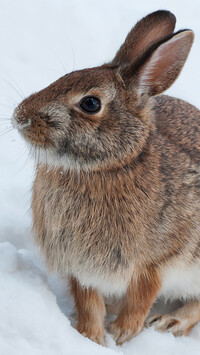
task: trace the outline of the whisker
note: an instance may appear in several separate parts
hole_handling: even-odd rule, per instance
[[[0,136],[2,136],[8,133],[14,129],[12,128],[8,128],[10,129],[6,129],[2,131],[0,131]]]
[[[40,148],[38,148],[38,165],[40,162]]]
[[[33,156],[32,151],[33,147],[30,145],[28,145],[28,148],[30,149],[26,150],[27,156],[26,161],[25,159],[24,167],[26,167],[28,163],[32,160]]]
[[[37,158],[38,152],[37,148],[35,148],[35,153],[34,151],[35,154],[34,161],[35,167],[37,164]]]
[[[22,153],[19,157],[19,159],[22,159],[26,153],[26,158],[25,162],[23,162],[21,166],[19,168],[16,173],[17,174],[21,173],[22,170],[23,172],[23,170],[27,165],[30,161],[31,159],[31,157],[29,153],[29,150],[25,149],[24,149]]]
[[[3,133],[12,128],[13,130],[13,127],[9,126],[5,126],[1,125],[0,128],[0,133]]]
[[[39,160],[38,158],[38,164],[39,164],[41,160],[40,159],[40,152],[41,152],[39,147],[39,158],[38,156]]]
[[[11,117],[1,117],[0,120],[0,122],[8,122],[6,123],[10,122],[11,124]]]
[[[47,168],[47,152],[45,147],[45,164]]]
[[[37,149],[34,149],[32,155],[33,153],[33,157],[34,165],[35,167],[35,161],[36,155],[36,151],[35,150]]]
[[[39,163],[39,157],[40,151],[38,147],[37,152],[37,166]]]
[[[4,125],[11,124],[11,123],[10,119],[0,119],[0,125]]]
[[[57,58],[59,62],[60,63],[63,70],[64,70],[64,74],[68,73],[67,72],[67,71],[63,62],[57,53],[55,52],[54,54]],[[62,74],[63,76],[63,73]]]
[[[16,106],[18,103],[16,100],[9,96],[4,94],[0,93],[0,96],[2,96],[11,100],[16,103],[15,104]]]
[[[31,161],[33,158],[33,151],[34,147],[30,145],[29,146],[28,157]]]
[[[1,106],[7,107],[13,110],[15,106],[14,105],[12,106],[9,105],[4,103],[0,103]]]
[[[4,127],[6,127],[4,129],[12,128],[13,129],[12,125],[10,124],[4,123]],[[3,122],[2,125],[3,127]]]
[[[28,164],[29,162],[30,164],[31,158],[29,155],[29,153],[24,163],[23,168],[25,168]]]
[[[8,124],[12,125],[11,120],[11,118],[0,118],[0,124]]]
[[[4,78],[1,76],[0,77],[1,81],[2,80],[9,86],[19,95],[22,100],[26,97],[25,96],[21,96],[23,95],[18,91],[20,90],[18,90],[10,83]]]
[[[35,148],[31,145],[29,143],[30,150],[29,148],[29,152],[32,159],[33,156],[33,152]]]
[[[8,123],[10,122],[0,122],[0,126],[1,128],[5,128],[10,127],[11,129],[12,125]]]
[[[40,148],[38,148],[38,153],[37,166],[39,164],[40,160]]]
[[[7,128],[11,128],[12,127],[13,129],[13,126],[8,122],[0,122],[0,127],[6,129]]]
[[[37,165],[37,161],[38,149],[36,147],[35,152],[35,165]]]
[[[34,163],[35,167],[36,167],[38,163],[37,162],[38,149],[37,146],[34,150]]]
[[[11,128],[13,129],[14,128],[10,125],[11,126],[5,126],[5,128],[3,128],[0,132],[1,134],[4,130],[5,131]]]
[[[23,92],[18,84],[11,74],[1,65],[0,66],[5,73],[7,74],[16,86],[24,99],[25,96]]]

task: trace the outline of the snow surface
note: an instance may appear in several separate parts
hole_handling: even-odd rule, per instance
[[[73,303],[66,282],[60,279],[58,275],[48,274],[39,251],[34,246],[30,231],[31,222],[29,209],[31,186],[34,175],[34,166],[28,155],[26,147],[16,131],[12,130],[3,134],[10,126],[10,118],[14,107],[26,96],[46,86],[62,75],[73,70],[98,65],[111,59],[135,22],[148,13],[161,8],[170,10],[177,15],[177,28],[192,28],[197,36],[190,56],[180,77],[168,92],[171,95],[180,97],[199,107],[200,16],[200,0],[192,0],[188,2],[177,0],[150,1],[146,0],[135,1],[131,0],[21,0],[0,0],[0,126],[0,274],[0,355],[53,355],[96,354],[173,355],[200,354],[200,325],[195,326],[189,337],[174,338],[170,333],[162,334],[151,329],[145,330],[138,336],[121,346],[117,347],[110,335],[106,334],[106,347],[102,347],[81,336],[73,327],[75,323],[72,315]]]

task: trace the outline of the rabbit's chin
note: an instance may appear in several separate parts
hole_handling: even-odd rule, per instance
[[[60,154],[51,149],[46,149],[38,147],[34,147],[34,149],[31,149],[31,153],[34,159],[36,164],[43,165],[47,166],[47,168],[52,169],[61,169],[65,171],[74,171],[78,172],[83,170],[86,171],[94,170],[98,168],[99,164],[96,162],[83,162],[74,159],[67,154],[68,153],[61,155]]]
[[[51,149],[46,149],[38,147],[35,147],[35,148],[31,150],[31,152],[36,164],[39,164],[47,166],[49,168],[53,168],[57,169],[61,168],[63,170],[79,171],[81,168],[81,164],[70,157],[66,154],[61,156],[57,153]]]

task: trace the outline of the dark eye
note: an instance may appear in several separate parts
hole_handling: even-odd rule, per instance
[[[99,98],[92,96],[88,96],[84,98],[83,98],[80,104],[81,109],[86,112],[89,113],[97,113],[101,108],[101,103]]]

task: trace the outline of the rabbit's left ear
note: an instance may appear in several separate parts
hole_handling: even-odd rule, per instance
[[[124,72],[124,74],[122,70],[122,77],[130,83],[133,79],[133,77],[136,77],[138,87],[140,92],[147,92],[151,96],[157,95],[169,88],[176,79],[180,73],[182,69],[190,51],[193,42],[194,36],[193,32],[190,30],[185,30],[177,33],[170,39],[161,44],[154,50],[152,48],[152,53],[149,55],[147,52],[146,58],[141,59],[137,64],[138,68],[127,68]]]
[[[194,36],[192,30],[184,30],[173,34],[176,20],[174,15],[168,11],[161,10],[150,14],[137,23],[128,35],[124,43],[118,51],[114,59],[110,64],[118,73],[122,78],[125,86],[129,87],[137,85],[140,93],[146,91],[150,95],[158,95],[171,86],[179,74],[187,58],[193,42]]]

